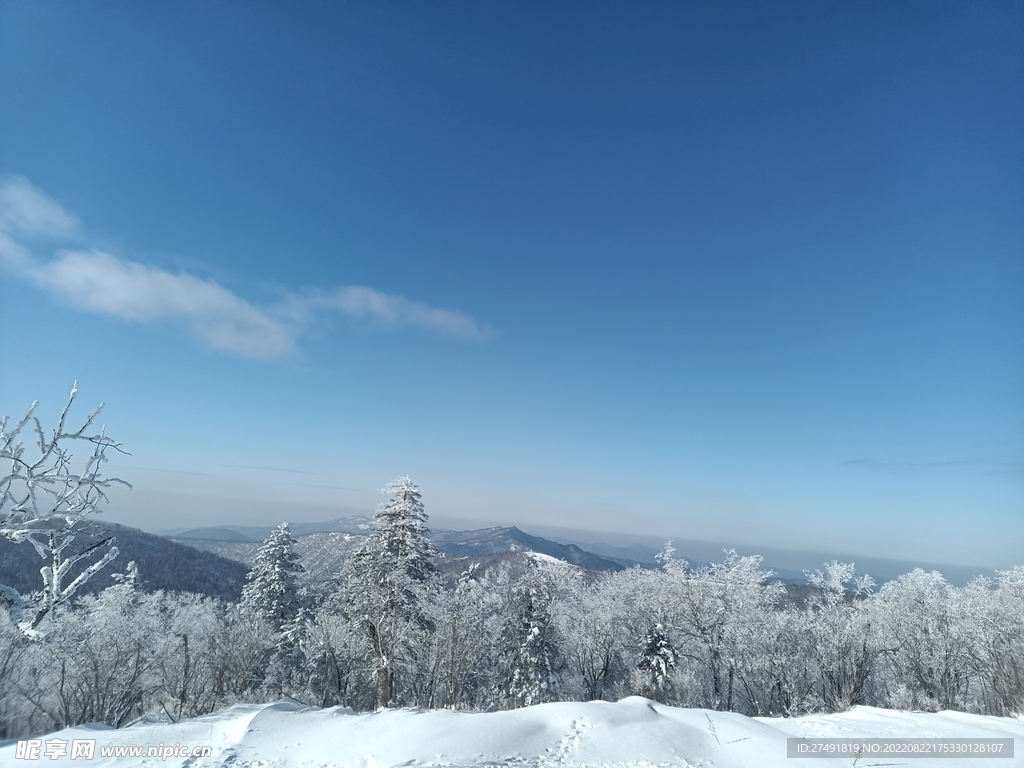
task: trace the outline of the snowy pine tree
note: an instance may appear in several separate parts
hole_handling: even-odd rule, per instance
[[[655,559],[661,566],[665,570],[671,570],[677,562],[676,557],[677,550],[673,545],[673,540],[667,540],[661,551],[655,555]]]
[[[301,694],[307,687],[310,677],[310,658],[309,627],[311,616],[304,608],[300,607],[294,616],[283,625],[277,635],[263,682],[263,690],[272,696],[276,697],[294,692]]]
[[[637,666],[644,679],[642,693],[649,698],[658,699],[671,685],[670,675],[678,660],[678,653],[664,629],[661,623],[653,625],[644,638]]]
[[[400,477],[381,490],[389,499],[378,508],[374,518],[375,530],[354,555],[350,565],[351,579],[347,596],[350,615],[363,628],[375,669],[378,708],[389,706],[393,698],[398,657],[406,648],[411,634],[427,628],[428,623],[421,609],[421,592],[436,569],[432,560],[440,554],[429,538],[429,530],[419,488],[407,477]]]
[[[553,700],[555,693],[561,686],[558,652],[555,642],[552,609],[559,578],[568,577],[561,565],[543,563],[539,557],[532,555],[527,558],[526,569],[514,594],[511,608],[512,620],[510,626],[511,662],[506,686],[508,698],[517,706],[528,706]]]
[[[303,569],[294,550],[295,542],[287,523],[282,523],[264,543],[257,554],[256,560],[248,575],[242,594],[242,604],[279,633],[284,627],[295,619],[300,609],[296,576]]]

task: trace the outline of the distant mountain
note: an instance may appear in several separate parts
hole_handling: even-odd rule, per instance
[[[655,558],[660,549],[640,544],[633,544],[629,546],[615,546],[602,542],[586,543],[565,538],[550,536],[549,540],[566,545],[574,545],[584,550],[621,564],[626,567],[637,565],[652,568],[661,566]]]
[[[114,535],[119,553],[117,558],[93,577],[83,589],[82,593],[96,592],[113,584],[112,575],[124,571],[128,562],[136,561],[143,588],[150,591],[161,590],[194,593],[234,600],[239,598],[248,568],[239,562],[172,541],[167,538],[117,524],[94,522],[87,526],[75,541],[74,550],[79,552],[91,543],[110,535]],[[15,544],[0,538],[0,582],[23,592],[38,590],[42,584],[39,570],[45,563],[29,543]],[[83,569],[89,563],[81,563]]]
[[[533,551],[548,555],[588,569],[614,571],[633,565],[635,561],[618,561],[589,552],[574,544],[564,544],[528,534],[513,526],[467,531],[434,531],[431,538],[441,551],[451,556],[464,556]],[[297,542],[296,550],[307,570],[302,579],[308,583],[323,583],[336,577],[348,555],[372,529],[372,520],[364,517],[349,517],[323,523],[290,525]],[[251,565],[263,539],[252,538],[260,535],[269,536],[271,529],[226,526],[185,530],[171,537],[173,541],[246,564]]]
[[[264,542],[277,526],[219,526],[188,529],[177,529],[166,531],[163,535],[176,540],[202,540],[232,542]],[[302,536],[315,533],[344,533],[364,535],[372,531],[372,519],[364,516],[352,516],[323,522],[309,523],[288,523],[293,536]]]
[[[564,544],[528,534],[514,526],[510,527],[498,527],[469,531],[434,531],[431,537],[440,550],[448,554],[467,556],[478,554],[491,554],[500,552],[529,551],[539,552],[576,565],[594,570],[617,571],[627,567],[623,563],[588,552],[575,544]]]
[[[91,580],[85,592],[94,592],[111,585],[113,573],[123,572],[128,561],[136,561],[144,588],[148,590],[186,591],[233,600],[239,598],[246,574],[262,542],[267,538],[275,526],[222,526],[176,530],[172,536],[159,536],[121,525],[93,522],[77,544],[84,547],[101,536],[114,534],[121,555]],[[518,553],[538,552],[593,571],[616,571],[639,565],[648,569],[659,566],[654,556],[659,551],[650,543],[613,544],[577,541],[559,536],[544,537],[529,534],[514,526],[463,531],[437,530],[431,536],[440,550],[450,557],[441,565],[444,570],[461,569],[460,561],[469,557],[481,563],[518,562]],[[372,530],[372,519],[363,515],[313,523],[295,523],[290,526],[297,540],[297,551],[306,570],[302,580],[314,588],[327,587],[337,579],[348,557]],[[44,564],[29,544],[15,545],[0,539],[0,582],[25,592],[40,588],[39,568]],[[808,557],[808,553],[786,553],[767,550],[765,565],[774,569],[776,579],[794,587],[793,596],[800,600],[799,585],[806,585],[806,579],[790,555]],[[680,557],[686,558],[693,567],[702,563],[692,555],[712,555],[716,544],[676,541]],[[861,560],[858,564],[877,576],[885,564],[895,573],[910,571],[912,565],[896,572],[894,563]],[[558,531],[564,535],[572,535],[570,531]]]
[[[515,526],[466,530],[434,530],[431,537],[441,551],[453,557],[468,557],[524,551],[539,552],[591,570],[616,571],[631,567],[656,568],[660,565],[654,557],[661,549],[648,543],[612,544],[604,542],[586,542],[558,536],[543,537],[527,533]],[[372,519],[364,516],[353,516],[319,523],[294,523],[290,526],[299,543],[298,552],[309,570],[304,578],[307,582],[320,583],[333,578],[339,573],[348,554],[372,529]],[[260,545],[274,527],[220,526],[177,531],[173,537],[175,541],[250,565]],[[677,541],[678,555],[694,567],[722,558],[722,545],[705,542]],[[781,566],[767,557],[765,567],[773,570],[773,578],[787,584],[806,585],[806,578],[802,571]]]
[[[300,581],[305,584],[320,585],[330,583],[336,579],[349,555],[365,537],[359,534],[328,531],[297,536],[295,549],[305,570],[300,576]],[[235,561],[247,568],[252,566],[262,541],[251,541],[221,540],[199,536],[188,538],[174,538],[173,542]]]
[[[226,542],[248,542],[261,541],[264,539],[254,539],[238,530],[226,527],[213,527],[184,530],[171,538],[182,540],[206,540]]]

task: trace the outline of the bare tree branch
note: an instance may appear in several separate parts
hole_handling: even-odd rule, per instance
[[[9,429],[9,417],[0,418],[0,462],[9,463],[9,470],[0,479],[0,536],[13,543],[30,543],[39,555],[50,563],[39,570],[43,580],[43,591],[27,597],[8,586],[0,585],[0,601],[7,603],[13,619],[25,634],[37,634],[37,628],[57,606],[70,601],[79,588],[119,553],[111,536],[79,552],[65,556],[84,518],[99,511],[108,498],[105,491],[114,485],[132,486],[119,478],[103,476],[101,467],[107,460],[106,451],[113,450],[127,455],[120,445],[107,436],[103,427],[96,432],[93,425],[104,405],[97,407],[77,430],[67,428],[70,411],[79,392],[77,380],[50,438],[35,415],[39,401],[33,402],[22,419]],[[109,547],[108,551],[65,586],[63,581],[70,577],[73,567],[100,550]],[[31,423],[37,455],[29,458],[20,436]],[[73,448],[78,442],[89,444],[91,449],[77,473]]]

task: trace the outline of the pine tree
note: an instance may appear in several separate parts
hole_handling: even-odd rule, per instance
[[[294,616],[283,624],[276,637],[273,649],[269,654],[263,686],[264,691],[275,697],[294,691],[300,693],[306,688],[310,678],[309,649],[309,625],[311,616],[304,608],[299,607]]]
[[[670,570],[677,565],[676,554],[677,550],[673,545],[673,540],[667,540],[661,551],[655,555],[655,559],[661,566],[663,570]]]
[[[658,699],[661,694],[671,686],[670,675],[678,660],[678,653],[661,624],[657,623],[651,628],[644,638],[637,667],[646,679],[642,692],[650,698]]]
[[[411,633],[429,627],[420,605],[422,590],[436,570],[432,560],[440,554],[429,538],[429,530],[419,488],[407,477],[400,477],[381,490],[389,498],[375,512],[375,530],[353,556],[350,568],[351,578],[347,597],[351,616],[364,628],[375,666],[378,709],[388,706],[394,695],[397,662]]]
[[[296,575],[304,570],[294,549],[296,542],[292,536],[287,523],[282,523],[263,544],[257,554],[256,560],[248,575],[242,594],[242,604],[267,623],[278,633],[298,615],[300,604],[298,593]]]
[[[556,587],[555,581],[561,571],[553,572],[543,566],[536,557],[531,555],[527,559],[525,571],[513,597],[511,633],[512,654],[508,680],[506,685],[508,697],[518,706],[527,706],[553,700],[556,691],[562,685],[558,667],[558,651],[553,639],[554,630],[551,609]]]

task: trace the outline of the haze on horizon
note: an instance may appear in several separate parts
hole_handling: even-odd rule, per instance
[[[0,8],[0,207],[0,309],[6,357],[0,380],[0,413],[18,417],[37,398],[44,426],[52,426],[75,379],[81,381],[80,417],[103,400],[106,428],[132,454],[109,465],[136,488],[114,494],[106,518],[146,530],[324,520],[373,509],[387,480],[407,473],[422,487],[428,514],[440,519],[614,532],[999,568],[1024,561],[1024,374],[1024,8],[1019,4],[558,4],[81,4],[10,2]]]

